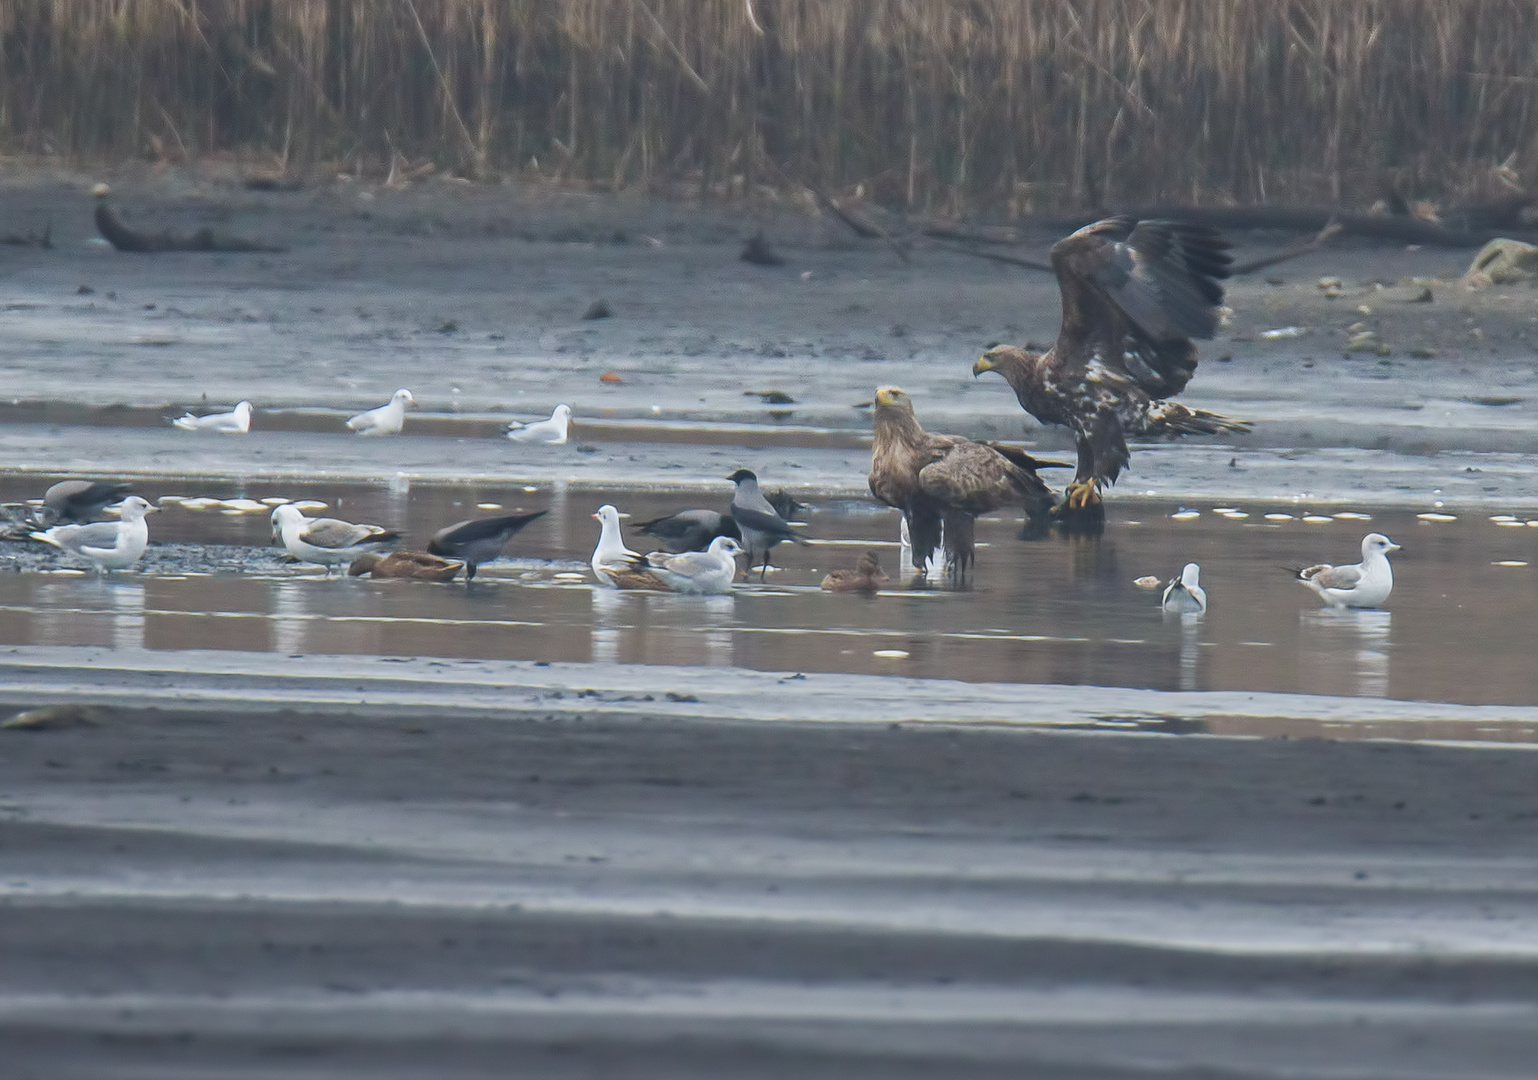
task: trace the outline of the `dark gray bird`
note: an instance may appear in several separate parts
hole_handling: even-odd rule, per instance
[[[131,485],[125,482],[77,480],[62,481],[53,485],[45,492],[42,505],[36,512],[37,524],[45,528],[64,522],[89,523],[99,520],[106,505],[117,503],[130,493]]]
[[[759,489],[756,475],[748,469],[739,469],[727,478],[737,485],[730,508],[731,515],[735,520],[741,534],[742,545],[749,556],[749,568],[762,555],[761,582],[766,574],[771,549],[781,541],[806,542],[775,510]]]
[[[466,565],[466,581],[473,580],[479,563],[491,561],[501,556],[506,545],[512,537],[533,521],[545,515],[547,511],[541,510],[532,513],[507,515],[462,521],[440,530],[433,536],[428,546],[429,554],[463,561]]]
[[[800,503],[789,493],[783,489],[777,489],[766,494],[766,499],[780,517],[788,521],[794,519],[799,512],[808,508],[806,504]]]
[[[638,524],[636,528],[639,532],[656,537],[668,552],[706,551],[713,539],[723,536],[742,541],[742,535],[736,522],[731,516],[710,510],[694,509],[686,510]]]

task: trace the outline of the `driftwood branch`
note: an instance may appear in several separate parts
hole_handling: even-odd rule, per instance
[[[134,253],[189,252],[253,253],[275,253],[286,251],[284,247],[217,233],[205,227],[190,234],[174,234],[168,230],[150,232],[133,229],[123,223],[104,199],[98,199],[95,210],[95,222],[102,236],[118,251]]]
[[[1051,264],[1022,257],[1004,254],[1000,252],[980,250],[951,244],[942,244],[937,246],[942,250],[965,255],[989,261],[1050,273],[1056,273]]]
[[[818,187],[808,185],[819,206],[831,213],[841,221],[857,235],[865,238],[882,240],[905,262],[909,262],[909,256],[904,246],[887,231],[864,215],[847,212],[830,196]]]
[[[931,238],[971,243],[1002,245],[1017,245],[1023,240],[1019,229],[1006,226],[966,226],[948,221],[931,220],[923,225],[921,233]]]
[[[14,232],[0,235],[0,244],[11,246],[38,247],[44,249],[50,249],[54,247],[51,236],[52,224],[49,220],[40,232],[16,233]]]
[[[1235,265],[1230,270],[1230,276],[1243,276],[1312,253],[1326,246],[1343,231],[1343,227],[1333,219],[1311,239],[1289,247],[1278,253]]]

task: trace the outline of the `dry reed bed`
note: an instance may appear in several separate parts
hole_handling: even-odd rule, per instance
[[[945,210],[982,205],[1020,209],[1172,199],[1207,202],[1306,199],[1370,202],[1390,172],[1414,195],[1445,195],[1477,183],[1512,152],[1525,176],[1538,170],[1528,138],[1538,120],[1538,5],[1528,0],[149,0],[6,0],[0,8],[0,136],[13,151],[56,152],[94,159],[146,152],[193,156],[219,150],[275,156],[291,167],[335,166],[375,173],[404,158],[486,175],[514,171],[619,184],[701,185],[712,192],[799,179],[836,189],[858,184],[887,204]]]

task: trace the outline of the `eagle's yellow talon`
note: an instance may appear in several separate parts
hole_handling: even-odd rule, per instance
[[[1065,488],[1066,503],[1069,509],[1077,511],[1099,503],[1100,499],[1097,483],[1093,480],[1071,482]]]

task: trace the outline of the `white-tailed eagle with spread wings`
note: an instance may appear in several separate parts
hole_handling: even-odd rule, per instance
[[[1062,295],[1062,322],[1054,347],[1042,354],[1011,346],[992,347],[973,366],[974,377],[993,370],[1006,378],[1024,409],[1042,423],[1069,427],[1074,433],[1078,458],[1075,480],[1065,490],[1067,509],[1078,510],[1099,503],[1099,488],[1115,481],[1130,459],[1126,437],[1248,432],[1249,423],[1165,400],[1183,391],[1198,365],[1194,339],[1210,339],[1217,329],[1225,279],[1231,263],[1228,244],[1214,228],[1176,221],[1116,217],[1084,227],[1055,245],[1050,254]]]

